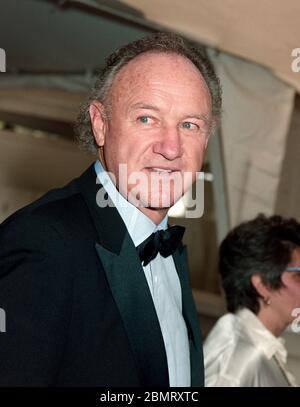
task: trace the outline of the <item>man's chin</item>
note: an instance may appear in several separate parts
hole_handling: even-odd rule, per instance
[[[139,207],[148,208],[154,210],[163,210],[163,209],[167,210],[171,208],[175,203],[175,202],[174,198],[172,198],[165,196],[155,196],[151,199],[144,197],[140,197],[137,201],[136,199],[130,200],[135,206]]]

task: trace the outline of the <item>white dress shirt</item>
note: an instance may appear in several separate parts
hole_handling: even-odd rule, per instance
[[[284,345],[284,339],[275,337],[249,309],[244,308],[234,314],[229,313],[220,318],[208,336],[204,344],[205,383],[209,387],[278,387],[297,386],[295,379],[286,369],[287,352]]]
[[[182,313],[182,303],[180,282],[172,256],[164,258],[159,254],[148,265],[143,268],[156,311],[158,318],[164,342],[168,364],[169,382],[170,386],[191,386],[191,380],[189,343],[186,325]],[[128,232],[136,247],[154,232],[158,230],[167,228],[167,215],[158,226],[153,222],[137,208],[129,202],[120,194],[106,171],[105,171],[99,160],[95,164],[95,169],[99,180],[104,187],[126,225]]]

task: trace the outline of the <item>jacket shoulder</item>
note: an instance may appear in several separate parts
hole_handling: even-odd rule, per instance
[[[49,191],[37,200],[20,209],[11,215],[0,224],[0,241],[3,236],[11,233],[19,235],[29,229],[32,235],[39,232],[43,233],[50,228],[55,229],[59,232],[64,230],[64,226],[70,226],[75,225],[83,219],[85,214],[88,216],[88,209],[84,199],[77,185],[77,178],[62,188],[53,189]]]

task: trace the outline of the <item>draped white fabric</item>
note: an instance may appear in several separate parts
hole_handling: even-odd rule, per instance
[[[255,216],[260,212],[270,214],[274,212],[278,186],[280,178],[290,120],[294,102],[294,90],[278,79],[268,70],[257,65],[222,53],[211,51],[210,54],[221,81],[223,90],[222,144],[223,144],[231,226]]]
[[[300,92],[300,73],[295,73],[291,68],[292,60],[292,50],[299,47],[300,29],[299,19],[300,9],[300,0],[290,0],[286,2],[279,0],[251,0],[246,1],[236,0],[184,0],[123,0],[122,2],[131,6],[144,13],[147,19],[193,38],[200,42],[225,52],[245,58],[267,67],[273,71],[277,77],[282,78]]]

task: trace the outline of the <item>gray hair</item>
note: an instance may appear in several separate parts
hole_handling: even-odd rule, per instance
[[[218,78],[203,46],[197,46],[191,42],[174,33],[160,32],[141,38],[118,49],[107,58],[104,68],[99,71],[95,84],[88,98],[81,107],[74,127],[78,140],[82,147],[91,152],[96,153],[98,149],[94,137],[89,112],[89,108],[92,102],[96,100],[100,101],[104,106],[107,104],[108,98],[113,81],[119,71],[130,61],[139,55],[146,52],[155,51],[167,53],[175,53],[185,57],[191,61],[200,72],[206,82],[212,97],[212,113],[214,122],[218,121],[221,115],[221,106],[222,102],[220,82]]]

